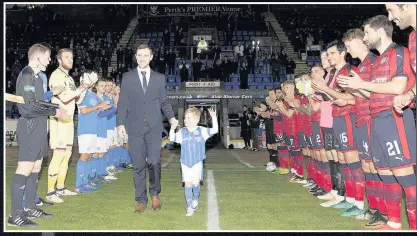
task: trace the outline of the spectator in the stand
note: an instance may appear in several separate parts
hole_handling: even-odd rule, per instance
[[[100,56],[100,61],[101,65],[102,73],[103,76],[107,76],[108,70],[108,59],[104,49],[102,49],[102,52]]]
[[[245,56],[249,55],[249,50],[251,49],[251,45],[250,44],[246,42],[244,45],[243,55]]]
[[[249,72],[245,62],[242,62],[241,67],[239,72],[240,78],[240,89],[248,89],[248,76]]]
[[[121,46],[117,49],[116,53],[117,57],[117,70],[119,69],[119,65],[123,64],[124,52],[122,45],[119,45]]]
[[[13,84],[16,84],[16,81],[19,74],[22,69],[21,63],[20,63],[19,59],[16,59],[14,65],[13,65],[11,70],[12,78],[13,78],[12,80]]]
[[[241,129],[241,136],[244,140],[245,145],[244,149],[249,149],[250,147],[250,124],[249,113],[245,104],[242,108],[242,113],[239,113],[239,118]]]
[[[157,71],[160,73],[165,74],[166,70],[166,64],[164,50],[160,50],[158,54],[157,61],[156,59],[157,63]]]
[[[182,28],[179,28],[178,32],[177,30],[176,32],[174,40],[175,42],[175,46],[179,46],[179,42],[182,41],[180,40],[184,38],[184,35],[182,31]]]
[[[94,46],[96,43],[95,38],[93,37],[91,37],[88,42],[89,46],[94,47]]]
[[[165,29],[163,37],[164,41],[164,47],[169,47],[170,45],[170,33],[168,29]]]
[[[236,58],[233,57],[231,60],[230,65],[231,73],[233,74],[237,74],[238,72],[238,63],[236,59]]]
[[[222,80],[226,82],[229,82],[230,80],[230,75],[231,71],[228,57],[226,56],[222,58],[221,65],[220,65],[222,73]]]
[[[86,38],[84,38],[82,42],[81,46],[86,47],[88,47],[88,42]]]
[[[179,31],[179,25],[175,25],[175,28],[173,34],[174,32],[174,46],[178,46],[177,45],[178,42],[176,40],[178,39]]]
[[[269,54],[265,55],[264,54],[263,63],[263,73],[267,75],[270,75],[271,71],[271,55]]]
[[[227,27],[224,33],[225,35],[225,45],[232,45],[233,31],[234,33],[234,31],[230,23],[229,24],[228,22]]]
[[[220,60],[216,60],[215,64],[213,65],[212,72],[212,78],[216,80],[220,80],[222,71],[221,67],[221,63]]]
[[[106,43],[111,44],[112,44],[112,40],[110,31],[109,31],[106,36],[105,41]]]
[[[95,57],[94,62],[94,68],[92,68],[96,71],[100,70],[101,66],[100,56],[98,53]]]
[[[11,49],[12,48],[7,48],[6,55],[6,64],[8,68],[13,62],[14,54]],[[6,77],[9,78],[11,77]]]
[[[185,60],[183,60],[179,67],[180,69],[180,77],[182,82],[188,82],[188,78],[189,74],[188,67],[190,67],[186,64]]]
[[[126,46],[125,47],[125,60],[124,58],[125,63],[125,67],[130,68],[134,67],[133,66],[133,52],[131,48]]]
[[[171,75],[175,74],[174,73],[175,63],[176,56],[175,52],[173,52],[172,48],[170,48],[168,53],[165,56],[165,60],[168,66],[168,71],[169,69],[168,73]]]
[[[6,88],[6,92],[10,94],[14,94],[15,92],[15,87],[11,80],[8,80],[7,83]],[[9,112],[13,112],[15,105],[14,103],[10,102],[6,102],[6,111]],[[8,76],[7,78],[9,78]]]
[[[202,63],[201,63],[199,58],[197,57],[196,57],[194,62],[192,64],[192,71],[194,79],[194,81],[198,81],[199,80],[202,67]]]
[[[186,49],[187,43],[186,45],[185,39],[181,39],[179,46],[180,46],[178,52],[179,50],[179,57],[181,58],[185,58],[186,56],[186,51],[187,47]]]
[[[248,55],[246,57],[248,65],[248,73],[253,74],[255,74],[255,60],[254,53],[251,47],[248,52]]]
[[[288,58],[290,59],[286,61],[286,74],[287,80],[294,80],[296,65],[296,64],[291,57]]]
[[[253,109],[257,106],[255,101],[253,101],[251,106],[248,108],[250,111],[254,111],[256,109]]]
[[[79,49],[75,50],[77,51],[75,57],[75,61],[74,59],[75,63],[74,62],[75,66],[76,67],[82,66],[81,65],[82,58],[81,51]]]
[[[220,47],[216,44],[215,44],[211,51],[212,56],[214,61],[219,60],[220,58],[221,51]]]
[[[86,58],[85,63],[86,69],[91,70],[93,70],[93,62],[89,53],[86,53]]]
[[[236,59],[237,57],[237,61],[240,63],[242,56],[243,58],[244,46],[240,43],[242,42],[238,42],[238,44],[236,45],[234,49],[235,57]]]
[[[204,64],[201,66],[201,70],[199,74],[199,80],[202,81],[206,81],[208,77],[209,69],[207,64],[208,63]]]
[[[80,77],[80,74],[77,67],[76,66],[71,74],[71,77],[75,80]]]
[[[285,51],[281,51],[280,58],[281,62],[286,61],[290,60],[289,59],[287,53]]]
[[[6,81],[11,81],[11,79],[12,75],[11,70],[9,66],[6,66]]]
[[[306,39],[307,43],[307,46],[306,44],[307,48],[308,51],[311,50],[310,47],[313,46],[314,39],[312,35],[310,34],[309,33],[307,40]]]
[[[258,143],[258,135],[260,123],[260,117],[258,109],[258,107],[254,107],[253,110],[250,121],[251,132],[252,142],[252,151],[258,151],[259,146]]]
[[[275,54],[271,60],[272,77],[274,82],[278,82],[279,80],[281,67],[281,63],[279,59],[278,60],[276,55]]]
[[[107,56],[109,66],[111,65],[110,62],[111,64],[111,59],[113,52],[112,47],[111,49],[111,44],[107,44],[106,53],[106,58]],[[133,57],[133,54],[132,55]],[[132,60],[133,62],[133,59]]]
[[[14,94],[15,92],[15,85],[11,82],[13,81],[9,80],[7,82],[6,91],[7,93]]]

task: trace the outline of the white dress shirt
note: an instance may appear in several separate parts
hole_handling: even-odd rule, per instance
[[[146,69],[142,69],[138,67],[137,69],[138,73],[138,75],[140,79],[142,86],[143,88],[143,77],[141,72],[144,71],[146,72],[146,77],[147,87],[149,87],[150,75],[150,68],[149,65]]]

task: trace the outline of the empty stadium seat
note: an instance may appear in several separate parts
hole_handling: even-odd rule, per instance
[[[279,82],[274,82],[273,85],[274,87],[278,87],[282,84]]]
[[[232,88],[232,83],[228,82],[225,82],[224,84],[224,88],[227,90],[231,90]]]
[[[266,83],[270,82],[271,81],[271,77],[263,77],[263,82]]]

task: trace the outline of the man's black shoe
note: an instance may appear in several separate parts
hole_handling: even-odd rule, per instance
[[[27,218],[23,210],[19,210],[14,216],[10,215],[9,216],[7,224],[8,226],[17,227],[36,227],[39,225]]]

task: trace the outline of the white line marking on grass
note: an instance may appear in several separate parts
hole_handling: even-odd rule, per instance
[[[241,163],[245,165],[249,168],[253,168],[253,166],[248,163],[244,162],[239,156],[238,154],[233,151],[231,151],[231,152],[235,159],[239,161]]]
[[[174,158],[176,155],[175,154],[171,154],[168,158],[167,162],[162,165],[161,167],[164,168],[170,164],[174,159]]]
[[[208,198],[207,209],[208,211],[207,230],[220,230],[219,217],[219,208],[217,202],[217,197],[214,180],[213,172],[212,170],[208,170],[207,175],[207,194]]]

